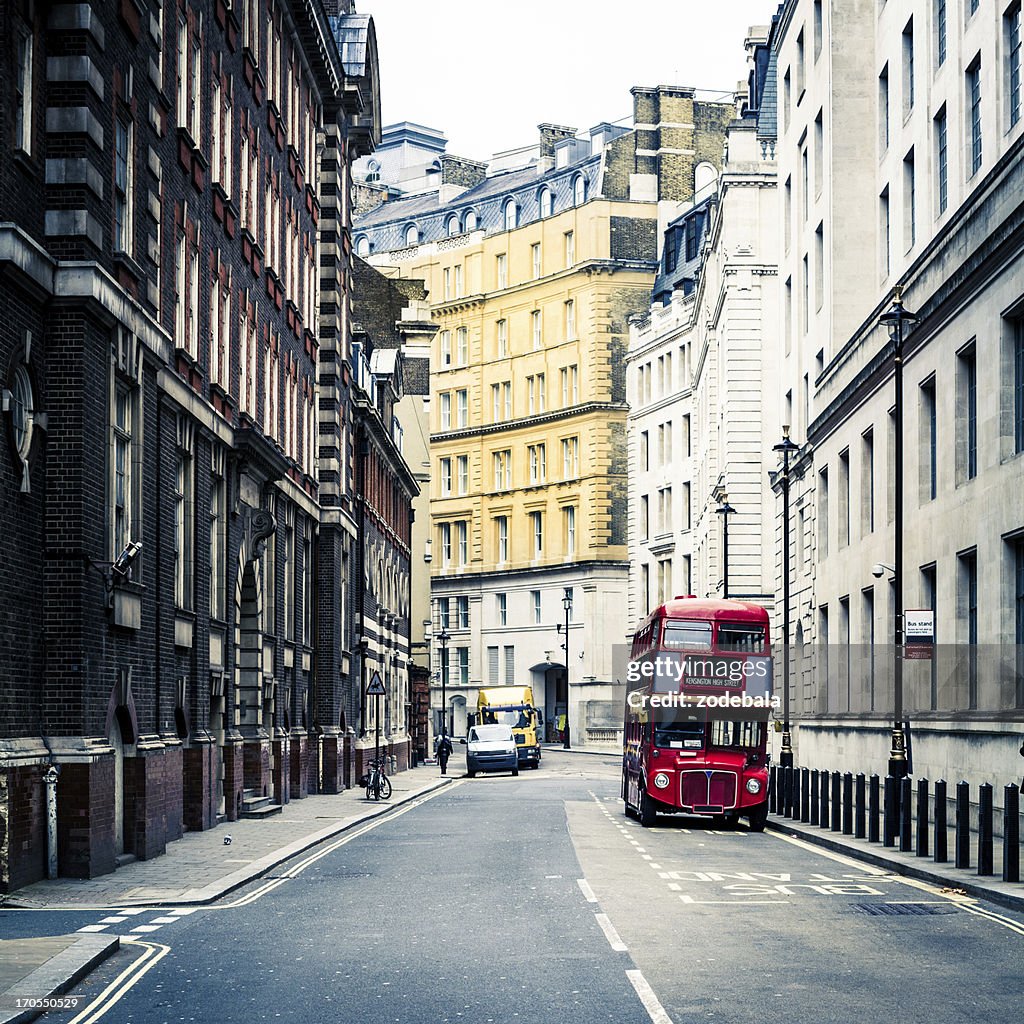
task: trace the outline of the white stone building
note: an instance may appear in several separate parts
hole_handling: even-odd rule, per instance
[[[1018,646],[1024,642],[1024,248],[1020,3],[790,0],[783,7],[771,39],[778,86],[777,159],[782,201],[780,405],[803,449],[791,497],[793,629],[818,648],[799,678],[795,740],[801,764],[885,773],[893,709],[892,654],[881,649],[894,635],[895,590],[890,579],[895,548],[893,465],[896,441],[892,342],[877,320],[900,285],[906,306],[921,319],[906,335],[904,373],[904,608],[934,608],[937,648],[931,661],[905,662],[904,693],[915,774],[1001,784],[1020,777],[1024,686]]]

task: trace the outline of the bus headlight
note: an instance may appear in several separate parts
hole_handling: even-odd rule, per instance
[[[664,789],[668,787],[670,783],[670,779],[668,775],[662,772],[660,772],[655,775],[653,780],[656,787],[660,789]]]
[[[761,791],[762,785],[759,779],[755,778],[747,779],[746,786],[747,791],[752,794],[756,794]]]

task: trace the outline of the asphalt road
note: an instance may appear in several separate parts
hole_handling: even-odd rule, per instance
[[[1024,930],[1022,915],[932,889],[770,833],[716,832],[694,819],[665,819],[648,831],[622,815],[616,760],[547,750],[541,771],[465,780],[310,852],[214,906],[184,913],[163,909],[132,914],[3,912],[0,927],[5,937],[96,926],[134,940],[75,990],[88,1001],[76,1014],[48,1014],[50,1024],[279,1021],[426,1024],[590,1024],[681,1024],[688,1021],[864,1024],[888,1018],[932,1024],[1020,1019]]]

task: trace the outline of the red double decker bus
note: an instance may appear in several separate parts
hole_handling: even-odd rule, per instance
[[[731,828],[744,816],[754,832],[764,830],[768,810],[767,723],[774,705],[768,615],[764,608],[747,601],[676,598],[654,609],[635,633],[627,676],[622,791],[626,814],[637,818],[646,827],[653,825],[658,812],[677,812],[714,817],[718,823]]]

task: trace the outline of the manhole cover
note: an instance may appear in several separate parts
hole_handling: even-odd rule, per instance
[[[895,903],[866,903],[862,904],[851,904],[850,909],[856,912],[870,916],[931,916],[955,913],[957,908],[948,904],[931,905],[927,904]]]

